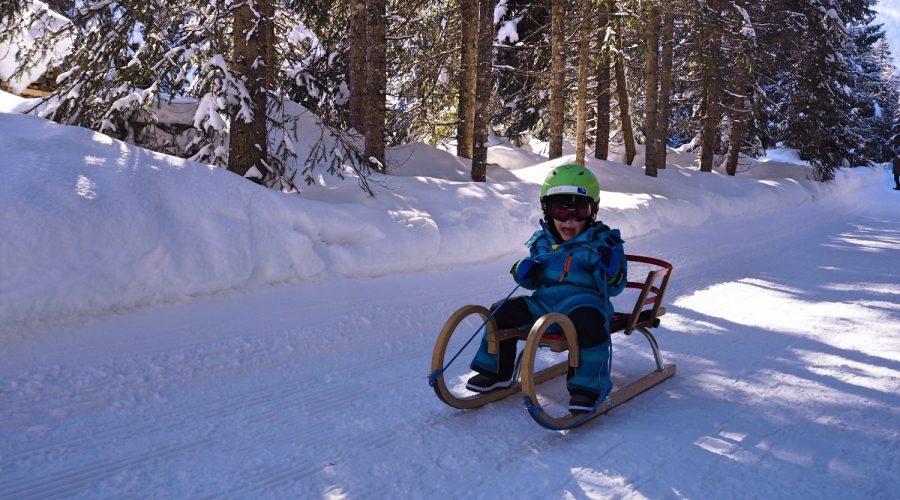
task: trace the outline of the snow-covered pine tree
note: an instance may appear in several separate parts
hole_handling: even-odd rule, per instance
[[[723,133],[726,137],[724,167],[728,175],[736,175],[738,166],[739,156],[742,152],[756,153],[746,147],[749,125],[753,120],[757,103],[756,96],[757,81],[764,73],[760,71],[768,66],[766,46],[760,44],[759,38],[767,36],[769,28],[774,25],[768,17],[772,15],[771,3],[764,1],[749,1],[741,0],[733,3],[723,16],[726,23],[725,35],[728,58],[730,62],[726,86],[726,94],[723,99],[727,124]]]
[[[462,15],[457,0],[443,0],[439,1],[417,0],[410,2],[396,2],[390,14],[388,57],[389,69],[388,89],[393,98],[388,119],[388,143],[392,145],[414,141],[421,141],[434,144],[450,141],[460,133],[460,126],[468,131],[469,137],[462,140],[471,157],[471,131],[474,127],[475,67],[471,67],[469,87],[461,92]],[[477,41],[478,2],[474,2],[475,14],[468,18]],[[468,106],[463,115],[458,115],[459,99],[468,92],[464,107]]]
[[[79,125],[102,131],[119,138],[139,142],[139,136],[146,125],[156,123],[152,104],[197,92],[199,86],[215,91],[218,96],[238,93],[235,79],[230,76],[223,56],[225,47],[212,29],[222,25],[228,13],[217,4],[199,7],[182,3],[170,7],[167,2],[92,2],[75,9],[65,32],[43,32],[34,50],[22,55],[22,60],[44,57],[47,46],[58,36],[72,36],[76,41],[75,48],[58,63],[62,71],[56,82],[58,86],[55,97],[40,111],[41,115],[62,123]],[[225,166],[224,155],[220,145],[226,122],[224,100],[210,99],[202,102],[193,120],[197,133],[192,140],[184,140],[175,132],[161,145],[161,151]],[[29,1],[21,1],[20,5],[27,11]],[[219,73],[219,78],[210,78],[212,73]]]
[[[882,111],[884,118],[890,122],[890,132],[885,146],[883,161],[892,161],[893,157],[900,151],[900,75],[898,75],[895,67],[892,62],[887,40],[883,40],[879,52],[882,64],[882,79],[887,91],[885,94],[885,106]]]
[[[549,79],[551,59],[549,50],[551,25],[549,2],[536,2],[529,0],[506,0],[503,4],[502,15],[499,20],[495,69],[496,95],[499,104],[492,119],[498,131],[516,143],[523,143],[528,134],[543,140],[549,140]]]
[[[719,128],[722,117],[722,99],[724,92],[724,77],[723,70],[727,64],[723,48],[725,23],[721,18],[724,6],[722,0],[711,0],[699,9],[697,46],[699,50],[699,68],[702,96],[700,142],[700,171],[710,172],[714,166],[714,156],[719,147]]]
[[[860,100],[861,107],[858,114],[865,137],[869,139],[857,149],[859,157],[856,164],[861,164],[868,160],[881,163],[891,160],[891,136],[892,118],[897,107],[898,90],[891,78],[894,72],[894,68],[887,41],[882,26],[871,24],[871,18],[868,23],[851,27],[851,31],[855,44],[855,56],[853,60],[859,69],[855,86]]]
[[[798,150],[802,158],[810,159],[816,179],[824,181],[832,179],[836,168],[850,165],[850,160],[859,161],[855,153],[866,139],[861,133],[859,114],[861,102],[856,84],[859,80],[858,69],[854,64],[855,48],[849,27],[871,15],[870,7],[874,3],[870,0],[806,1],[789,2],[796,19],[804,20],[797,31],[791,58],[792,68],[787,86],[787,101],[782,113],[786,119],[785,144]]]
[[[663,144],[667,136],[682,142],[704,137],[705,159],[727,152],[731,171],[738,144],[758,150],[781,142],[798,148],[818,169],[818,178],[829,178],[829,170],[846,163],[884,159],[885,117],[893,115],[897,100],[878,33],[868,26],[873,0],[652,0],[652,5],[672,5],[672,120],[656,118],[657,131],[664,122],[673,128],[652,141],[653,126],[643,118],[652,94],[644,88],[645,78],[630,78],[644,71],[648,53],[641,6],[651,5],[646,0],[595,1],[595,26],[601,26],[602,15],[612,19],[612,30],[596,28],[588,51],[597,67],[587,85],[591,99],[597,99],[584,125],[596,114],[596,154],[605,157],[606,139],[625,144],[625,160],[633,159],[635,138]],[[252,103],[243,70],[235,71],[233,12],[244,0],[52,2],[72,20],[63,30],[46,32],[32,49],[18,58],[36,68],[42,52],[51,52],[53,38],[77,37],[75,48],[61,62],[56,99],[41,109],[42,113],[64,123],[84,125],[167,153],[225,166],[228,158],[226,135],[236,116],[260,105]],[[272,48],[263,53],[274,79],[266,84],[270,186],[288,190],[295,179],[313,182],[312,172],[317,167],[338,174],[356,168],[364,180],[370,167],[350,102],[360,73],[349,29],[354,3],[350,0],[270,0],[275,8]],[[376,91],[386,99],[383,134],[373,134],[370,142],[387,145],[420,140],[434,144],[458,134],[462,22],[459,0],[385,0],[385,82]],[[497,85],[482,117],[491,129],[521,144],[525,136],[550,139],[551,1],[489,0],[499,30],[492,40],[496,58],[491,73]],[[283,97],[299,103],[314,114],[324,128],[320,142],[311,151],[299,151],[293,137],[296,114]],[[579,108],[571,97],[576,86],[575,71],[565,71],[562,125],[553,128],[571,139],[581,130],[573,126]],[[0,16],[9,25],[33,27],[36,17],[23,17],[31,0],[0,2]],[[569,20],[565,34],[566,66],[574,67],[582,51],[576,49],[577,16]],[[722,98],[708,100],[723,107],[703,116],[710,80]],[[707,71],[710,45],[718,50],[715,79]],[[606,82],[616,61],[616,92],[611,99]],[[756,45],[742,46],[738,34],[754,30]],[[188,109],[187,118],[171,121],[173,108]],[[574,0],[560,0],[571,13],[580,9]],[[15,37],[0,29],[0,43]],[[611,55],[610,62],[599,67],[602,55]],[[647,160],[657,157],[651,144]]]
[[[348,169],[356,172],[365,190],[370,169],[353,137],[333,127],[336,103],[347,86],[332,85],[335,56],[302,21],[320,14],[307,5],[293,7],[290,2],[274,3],[273,43],[259,56],[270,59],[266,101],[253,101],[245,84],[247,75],[237,73],[233,50],[234,12],[246,2],[233,0],[169,2],[161,1],[118,1],[98,0],[75,5],[65,31],[44,30],[31,51],[19,54],[24,66],[47,55],[54,40],[65,36],[76,39],[75,48],[54,62],[61,70],[55,95],[39,113],[58,122],[86,126],[155,150],[225,167],[229,164],[225,139],[236,116],[270,116],[269,130],[278,131],[268,145],[271,152],[265,184],[281,189],[295,189],[295,176],[302,175],[309,184],[312,169],[324,165],[337,176]],[[321,116],[324,128],[321,140],[309,151],[296,151],[297,128],[284,113],[283,96],[306,98],[308,107]],[[15,23],[32,22],[23,15],[32,11],[30,0],[16,0],[3,4],[0,16]],[[172,116],[187,109],[189,116],[172,121]]]

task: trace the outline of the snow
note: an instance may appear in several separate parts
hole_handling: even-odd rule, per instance
[[[517,26],[522,18],[521,16],[510,20],[504,21],[500,28],[498,30],[496,39],[498,43],[504,43],[515,44],[519,39],[517,31]]]
[[[884,167],[843,169],[829,185],[807,180],[809,168],[788,150],[771,151],[761,160],[743,159],[739,176],[697,172],[693,154],[674,151],[656,180],[622,163],[588,160],[601,182],[601,218],[624,233],[627,252],[658,257],[675,265],[661,327],[654,331],[667,361],[679,366],[674,378],[575,431],[553,433],[534,424],[516,396],[471,412],[452,409],[437,400],[426,380],[436,335],[449,315],[464,304],[491,304],[514,288],[508,270],[537,224],[539,183],[551,168],[573,157],[551,161],[496,139],[491,144],[487,184],[468,182],[468,162],[425,144],[411,144],[388,153],[396,168],[367,198],[352,176],[343,181],[319,172],[319,183],[296,196],[261,188],[221,169],[142,150],[94,132],[15,113],[29,103],[0,93],[0,151],[4,163],[0,202],[0,497],[473,498],[891,498],[900,486],[900,197]],[[650,352],[642,338],[614,336],[614,383],[621,384],[652,369]],[[566,401],[564,385],[557,379],[539,390],[551,401]],[[465,377],[470,351],[465,351],[448,377]],[[466,321],[454,336],[455,348],[478,327]]]
[[[732,6],[736,9],[743,19],[743,25],[740,31],[742,35],[746,37],[751,40],[756,40],[756,33],[749,15],[745,9],[738,5]]]

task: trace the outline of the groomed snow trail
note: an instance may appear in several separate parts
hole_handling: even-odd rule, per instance
[[[307,498],[537,498],[642,497],[889,498],[900,488],[900,205],[878,192],[860,192],[858,201],[827,200],[764,216],[729,218],[697,228],[675,230],[625,242],[628,252],[665,258],[675,265],[662,327],[655,331],[667,360],[678,364],[678,374],[671,380],[580,429],[565,433],[548,432],[530,421],[518,396],[474,411],[458,411],[439,403],[426,381],[434,338],[449,314],[466,303],[490,304],[513,288],[507,272],[513,258],[472,267],[415,274],[262,289],[250,294],[200,299],[196,302],[16,332],[21,339],[0,349],[0,498],[246,497]],[[651,366],[642,338],[615,336],[614,378],[620,381]],[[551,381],[550,394],[562,395],[561,385]]]

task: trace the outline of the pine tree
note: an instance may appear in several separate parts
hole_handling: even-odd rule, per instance
[[[836,168],[850,165],[851,161],[858,161],[854,152],[865,139],[860,133],[858,111],[860,103],[854,89],[858,76],[853,64],[855,50],[847,26],[872,14],[869,8],[872,2],[847,0],[828,4],[828,9],[817,3],[797,2],[794,12],[805,17],[808,22],[793,54],[794,69],[787,90],[788,98],[783,114],[787,117],[786,144],[799,150],[801,157],[809,159],[814,168],[815,178],[825,181],[832,179]],[[820,6],[825,10],[824,20]]]
[[[726,114],[729,118],[728,122],[726,152],[724,165],[727,174],[733,176],[737,173],[739,156],[742,151],[748,126],[753,114],[753,91],[752,74],[757,64],[755,56],[757,52],[757,34],[753,19],[761,19],[763,2],[735,2],[727,19],[730,26],[730,33],[728,46],[730,53],[730,77],[728,85]]]
[[[503,33],[497,47],[495,70],[497,108],[492,120],[496,128],[515,143],[520,143],[529,135],[549,142],[549,81],[551,70],[550,43],[551,21],[549,0],[538,2],[530,0],[508,0],[500,23]]]
[[[890,145],[892,118],[897,107],[897,88],[891,79],[894,69],[887,40],[881,26],[872,24],[868,23],[852,27],[851,32],[855,48],[854,66],[858,69],[855,87],[860,105],[858,116],[863,121],[861,135],[868,139],[857,150],[860,157],[859,164],[869,160],[881,163],[891,159],[892,153]]]
[[[163,152],[221,166],[229,165],[227,139],[230,121],[233,125],[268,116],[268,130],[280,129],[268,146],[259,136],[248,142],[257,152],[268,147],[279,154],[247,170],[270,169],[263,173],[265,184],[282,189],[296,189],[294,177],[302,173],[310,183],[309,172],[318,165],[337,175],[347,169],[355,171],[365,187],[369,168],[351,140],[328,124],[340,123],[333,106],[339,99],[321,89],[342,88],[327,81],[334,75],[318,70],[334,59],[288,3],[260,2],[278,14],[260,16],[276,21],[258,34],[273,41],[257,53],[264,76],[250,78],[241,72],[255,65],[242,66],[234,51],[235,14],[246,2],[219,1],[211,2],[186,1],[177,3],[124,1],[111,3],[99,0],[76,7],[64,32],[44,31],[34,49],[20,57],[26,64],[45,55],[54,39],[67,36],[77,37],[76,47],[56,63],[61,70],[54,98],[40,113],[58,122],[88,127]],[[298,100],[321,116],[325,127],[322,142],[309,151],[294,151],[296,127],[289,131],[282,112],[284,96]],[[158,118],[163,106],[183,97],[194,98],[193,120],[170,124]],[[261,82],[269,95],[266,105],[246,83]],[[17,1],[14,10],[27,12],[24,1]],[[316,2],[303,2],[308,10]]]

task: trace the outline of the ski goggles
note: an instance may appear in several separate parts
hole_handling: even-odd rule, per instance
[[[558,221],[563,222],[573,219],[579,222],[583,222],[591,217],[593,210],[591,203],[566,204],[562,203],[547,203],[547,215],[552,218]]]

